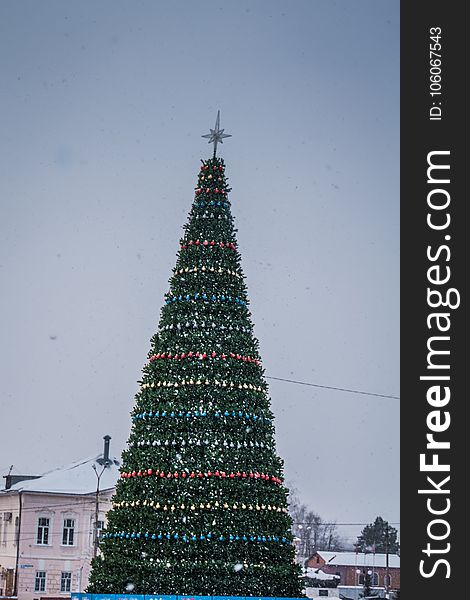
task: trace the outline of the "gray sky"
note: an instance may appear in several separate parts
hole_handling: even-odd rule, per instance
[[[195,186],[200,159],[210,156],[210,146],[200,137],[214,125],[217,108],[221,109],[222,128],[233,135],[220,146],[232,190],[231,198],[255,326],[267,375],[399,396],[399,0],[312,1],[100,1],[10,1],[0,3],[0,124],[1,240],[0,468],[15,464],[15,472],[38,473],[100,451],[104,434],[111,434],[113,454],[119,454],[127,439],[137,383],[154,333]],[[344,523],[368,523],[379,514],[391,522],[399,522],[399,401],[270,381],[279,452],[284,459],[286,477],[298,490],[302,499],[324,518]],[[345,536],[354,536],[361,527],[343,527]]]

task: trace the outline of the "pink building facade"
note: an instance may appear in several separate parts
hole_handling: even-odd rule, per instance
[[[69,597],[72,592],[82,592],[87,586],[91,560],[95,549],[95,535],[105,525],[107,512],[110,507],[115,484],[119,476],[119,462],[115,459],[109,459],[107,466],[103,465],[102,456],[97,456],[50,472],[38,478],[16,482],[8,489],[0,490],[0,597],[15,597],[19,600],[36,600]],[[98,475],[100,491],[97,498]],[[96,520],[96,508],[99,516]]]

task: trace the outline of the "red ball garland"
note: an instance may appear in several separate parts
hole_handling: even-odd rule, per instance
[[[139,476],[149,476],[154,475],[157,477],[169,479],[174,479],[190,477],[191,478],[202,478],[215,476],[215,477],[235,479],[235,478],[242,479],[250,478],[251,479],[260,479],[278,484],[282,484],[282,479],[272,475],[256,472],[251,472],[247,473],[238,471],[237,473],[231,472],[228,474],[224,471],[217,470],[213,473],[209,471],[205,473],[200,471],[196,472],[193,471],[188,475],[186,471],[179,472],[175,471],[175,473],[156,470],[151,469],[128,472],[121,472],[121,478],[124,479]]]

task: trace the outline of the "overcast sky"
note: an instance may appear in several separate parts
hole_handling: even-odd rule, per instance
[[[208,132],[220,107],[223,128],[232,135],[219,149],[227,164],[232,204],[254,323],[267,376],[399,396],[399,0],[311,1],[99,1],[4,1],[0,5],[0,184],[1,188],[0,295],[0,467],[4,473],[12,463],[16,473],[36,474],[101,451],[103,434],[112,435],[112,452],[118,456],[126,443],[135,393],[167,288],[184,222],[191,205],[200,159],[209,157],[211,149],[201,135]],[[379,514],[394,524],[399,521],[399,401],[269,380],[278,451],[285,461],[286,479],[298,489],[301,499],[325,519],[346,523],[369,523]],[[343,533],[352,538],[362,527],[344,526]]]

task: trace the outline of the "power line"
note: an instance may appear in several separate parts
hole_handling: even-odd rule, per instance
[[[334,390],[365,395],[373,396],[378,397],[395,399],[399,400],[401,397],[388,394],[382,394],[360,390],[318,384],[309,382],[305,382],[283,378],[270,376],[266,376],[267,379],[270,379],[284,382],[291,383],[308,386]]]
[[[332,525],[341,526],[363,526],[370,525],[370,523],[347,523],[329,522],[331,523],[325,522],[320,522],[322,523],[318,523],[318,527],[319,526],[334,526]],[[309,525],[307,526],[317,525],[315,522],[296,522],[293,522],[293,525]],[[387,524],[392,525],[400,525],[400,522],[390,522]]]
[[[75,509],[83,507],[88,508],[86,505],[95,505],[95,499],[83,499],[78,497],[76,502],[68,502],[45,505],[30,505],[22,508],[23,512],[30,510],[33,511],[47,510],[51,508],[75,508]],[[347,526],[364,526],[371,523],[349,523],[327,522],[322,522],[318,525],[325,525],[332,526],[330,525]],[[312,521],[293,521],[293,525],[311,525]],[[111,498],[107,499],[102,497],[100,501],[112,503]],[[400,522],[387,522],[391,525],[400,525]],[[28,493],[26,490],[22,493]],[[105,491],[109,491],[109,487],[108,490],[102,490]]]
[[[321,526],[365,526],[371,523],[341,523],[333,522],[329,523],[323,522],[317,525]],[[28,531],[24,534],[28,535],[35,534],[31,537],[25,537],[21,536],[21,541],[29,541],[37,539],[37,535],[33,532]],[[93,528],[88,528],[86,529],[78,530],[74,530],[75,534],[79,534],[86,533],[90,534],[93,532]],[[17,533],[13,531],[7,532],[5,538],[11,536],[11,539],[16,539]],[[53,532],[49,531],[49,537],[61,536],[63,532],[61,531]],[[312,526],[312,522],[293,522],[293,525],[303,525]],[[392,522],[394,523],[389,523],[389,525],[400,525],[400,522]],[[45,545],[40,546],[47,546],[47,544],[43,544]]]
[[[19,536],[21,541],[29,541],[37,539],[37,532],[26,531],[25,534],[29,536],[32,535],[32,537],[23,537],[23,535]],[[89,534],[93,533],[93,528],[91,527],[86,529],[80,530],[74,530],[74,533],[77,534],[87,533]],[[11,540],[15,541],[17,537],[17,532],[11,531],[13,532],[7,532],[5,537]],[[62,531],[54,532],[49,531],[49,538],[62,536],[63,532]],[[52,544],[37,544],[37,546],[46,547],[50,546]],[[68,546],[71,547],[76,547],[74,546]]]
[[[77,502],[71,502],[55,504],[51,504],[45,505],[46,504],[23,506],[22,509],[23,512],[30,511],[47,510],[50,508],[65,508],[70,507],[78,509],[87,504],[94,505],[95,503],[95,499],[89,500],[81,500],[80,496],[77,496]],[[102,496],[103,492],[111,490],[108,488],[105,490],[100,491],[101,497],[101,501],[105,502],[107,501],[111,501]],[[29,492],[26,490],[20,490],[24,494]],[[71,492],[69,495],[74,496]]]

